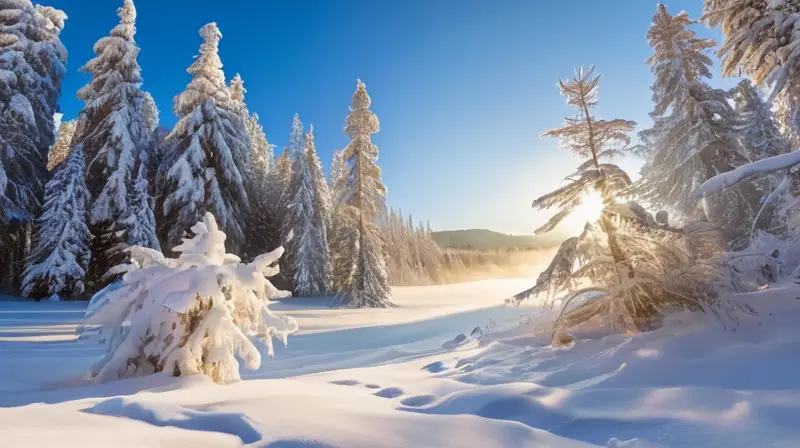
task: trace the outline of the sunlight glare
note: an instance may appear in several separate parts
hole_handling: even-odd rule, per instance
[[[603,202],[602,195],[596,191],[591,191],[585,195],[580,206],[579,206],[574,213],[574,217],[578,219],[582,226],[586,222],[593,222],[599,219],[605,206]]]

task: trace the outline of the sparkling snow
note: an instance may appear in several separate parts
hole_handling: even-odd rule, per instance
[[[80,376],[101,353],[101,347],[75,338],[74,330],[81,321],[86,303],[0,301],[0,432],[4,445],[35,447],[241,447],[325,448],[330,447],[693,447],[795,447],[800,439],[800,381],[799,286],[777,288],[738,298],[755,304],[761,315],[742,322],[735,331],[725,331],[694,314],[672,316],[664,329],[631,337],[586,333],[571,348],[553,350],[547,346],[547,336],[533,332],[542,317],[534,309],[514,309],[499,305],[503,299],[529,286],[531,279],[489,281],[447,286],[395,288],[394,309],[327,309],[325,299],[286,299],[270,308],[298,319],[301,331],[255,372],[242,370],[243,381],[222,387],[201,376],[178,379],[162,375],[90,386]]]

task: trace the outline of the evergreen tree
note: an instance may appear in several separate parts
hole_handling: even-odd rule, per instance
[[[142,108],[142,116],[146,130],[151,135],[156,132],[160,124],[160,112],[152,96],[149,92],[144,92]]]
[[[129,202],[128,215],[122,222],[127,231],[127,241],[129,245],[145,247],[160,250],[160,245],[157,238],[155,220],[152,201],[149,192],[149,186],[146,174],[146,166],[140,165],[135,183],[129,193],[128,204]]]
[[[273,146],[268,141],[259,121],[258,115],[255,114],[248,118],[246,122],[251,141],[251,166],[246,185],[250,208],[248,213],[247,238],[247,249],[245,253],[247,260],[251,257],[272,250],[280,244],[274,236],[279,235],[280,224],[277,220],[272,209],[270,194],[269,178],[274,162]]]
[[[294,114],[293,120],[288,143],[283,152],[291,168],[288,172],[288,176],[277,206],[281,214],[281,222],[280,235],[281,245],[287,249],[281,264],[285,275],[289,278],[294,278],[294,261],[293,257],[295,252],[292,247],[292,242],[297,221],[292,208],[297,196],[299,185],[297,181],[301,176],[298,170],[302,168],[298,160],[304,152],[305,140],[303,125],[299,118],[298,114]]]
[[[295,296],[318,296],[327,294],[331,268],[328,254],[326,224],[321,216],[319,208],[319,199],[316,194],[316,188],[310,165],[309,153],[314,152],[313,126],[305,137],[304,147],[296,148],[296,130],[302,130],[302,124],[295,115],[290,149],[293,159],[293,174],[290,190],[287,228],[292,236],[287,241],[287,247],[292,262],[293,284],[293,292]]]
[[[141,88],[142,80],[137,58],[140,50],[134,41],[136,10],[132,0],[124,0],[123,6],[117,11],[120,21],[107,37],[101,38],[94,46],[95,56],[80,70],[92,76],[91,82],[78,91],[78,96],[86,103],[80,115],[80,124],[75,136],[75,142],[83,146],[87,162],[87,185],[93,201],[90,211],[90,230],[96,237],[93,242],[93,254],[88,276],[90,282],[103,284],[109,280],[105,276],[109,269],[125,261],[123,250],[128,243],[126,235],[129,230],[122,225],[129,213],[128,197],[132,194],[128,187],[134,185],[138,166],[146,162],[149,143],[149,134],[142,116],[142,105],[146,98]]]
[[[800,5],[796,1],[772,0],[704,0],[704,19],[709,26],[719,26],[724,36],[724,41],[717,53],[722,59],[723,76],[740,76],[743,71],[757,87],[768,86],[772,89],[768,103],[774,99],[777,117],[781,130],[795,148],[800,144],[800,75],[800,66],[795,49],[800,41]]]
[[[249,161],[250,141],[243,121],[231,108],[230,91],[226,85],[218,52],[219,42],[222,36],[215,22],[202,27],[200,33],[204,40],[199,55],[187,71],[193,76],[185,91],[176,97],[174,108],[179,121],[168,139],[170,147],[159,168],[158,179],[159,202],[158,213],[162,218],[158,228],[162,247],[171,248],[179,244],[182,236],[209,211],[216,216],[228,237],[228,245],[234,253],[240,251],[244,236],[244,214],[249,204],[244,184]]]
[[[53,171],[68,155],[72,146],[72,142],[75,132],[77,124],[76,119],[62,122],[58,130],[57,142],[50,148],[48,155],[48,171]]]
[[[780,92],[776,96],[773,102],[775,113],[775,117],[780,131],[788,141],[793,149],[800,148],[800,91],[790,83]]]
[[[714,233],[706,226],[695,232],[689,228],[673,229],[666,223],[661,224],[641,206],[633,201],[622,205],[617,198],[631,182],[628,176],[616,165],[598,162],[602,154],[614,154],[629,144],[627,132],[631,131],[635,123],[623,120],[604,121],[593,118],[589,110],[597,105],[597,90],[599,77],[594,77],[591,70],[579,70],[574,80],[560,82],[559,86],[568,103],[578,110],[578,117],[567,120],[563,127],[546,132],[542,135],[559,138],[561,145],[586,160],[569,179],[567,185],[534,201],[534,206],[541,209],[556,207],[561,209],[541,231],[549,231],[582,202],[588,192],[594,190],[602,196],[605,206],[596,222],[588,222],[583,233],[564,242],[548,268],[540,274],[535,287],[514,297],[518,301],[531,295],[546,294],[543,303],[552,308],[557,297],[561,311],[553,326],[553,346],[569,343],[574,339],[567,330],[597,317],[600,323],[620,331],[645,331],[667,311],[686,309],[719,312],[722,307],[716,286],[720,279],[715,256]],[[571,303],[576,299],[584,301],[580,306]],[[707,255],[701,248],[709,248]]]
[[[229,86],[230,98],[230,109],[239,115],[244,120],[249,119],[249,113],[245,101],[245,95],[247,91],[244,86],[244,82],[241,76],[237,73],[231,81]]]
[[[328,236],[331,232],[332,220],[332,204],[329,186],[323,172],[323,167],[315,146],[315,140],[312,127],[306,137],[306,155],[314,188],[315,206],[316,210],[315,219],[315,226],[324,230],[324,236],[326,248],[326,258],[327,256],[327,244]]]
[[[285,147],[283,151],[275,163],[274,169],[271,169],[268,174],[268,190],[269,201],[272,207],[272,212],[282,228],[285,215],[287,195],[286,195],[292,176],[292,161],[290,153]],[[280,238],[278,240],[280,246]]]
[[[331,244],[333,256],[333,286],[338,295],[338,301],[350,307],[387,307],[391,305],[389,298],[390,292],[385,261],[384,242],[375,221],[381,212],[382,204],[379,198],[385,197],[386,189],[381,180],[381,171],[377,165],[378,149],[371,141],[371,135],[379,131],[379,120],[369,108],[371,101],[364,84],[359,80],[353,97],[345,130],[351,141],[344,151],[342,158],[347,165],[343,179],[343,187],[337,208],[336,227]]]
[[[84,279],[91,255],[89,248],[91,237],[86,220],[90,203],[90,197],[85,182],[85,170],[83,148],[78,144],[69,154],[63,163],[58,165],[53,178],[46,185],[44,212],[37,220],[33,251],[28,259],[22,286],[24,296],[39,298],[54,295],[72,298],[80,297],[84,292]]]
[[[162,142],[158,132],[160,125],[160,112],[152,96],[149,92],[144,92],[144,99],[142,105],[142,117],[147,135],[146,140],[146,148],[140,151],[142,161],[146,166],[146,178],[154,194],[155,176],[156,172],[161,161],[159,146]]]
[[[734,91],[734,98],[735,109],[739,117],[742,143],[751,160],[758,160],[787,153],[791,150],[788,141],[781,133],[770,105],[762,99],[758,91],[749,80],[744,80],[739,83]]]
[[[0,256],[0,263],[4,268],[0,277],[0,283],[9,286],[17,283],[26,253],[33,219],[39,214],[40,202],[47,177],[47,157],[49,148],[55,143],[54,114],[58,111],[57,101],[61,91],[61,82],[64,76],[67,53],[58,36],[65,25],[66,15],[61,11],[50,7],[34,6],[30,0],[5,0],[0,3],[0,74],[0,136],[0,246],[4,248]]]
[[[723,60],[722,66],[723,76],[739,76],[741,71],[748,75],[756,86],[771,85],[773,89],[770,100],[783,90],[787,85],[799,85],[800,62],[795,55],[795,48],[800,40],[800,6],[795,0],[704,0],[704,18],[710,27],[720,26],[724,36],[724,41],[717,53]]]
[[[337,184],[342,177],[345,170],[342,158],[342,151],[338,150],[333,150],[333,156],[330,175],[329,184],[331,191],[335,190]]]
[[[638,189],[644,198],[656,207],[677,209],[687,219],[707,219],[722,229],[726,240],[735,247],[743,244],[759,208],[760,195],[756,189],[749,186],[735,189],[700,201],[693,200],[691,194],[698,185],[717,174],[729,171],[748,162],[747,153],[738,140],[741,122],[728,101],[730,97],[727,92],[711,88],[703,82],[702,78],[710,78],[710,60],[704,52],[713,45],[713,40],[697,38],[695,33],[687,28],[692,22],[684,11],[674,17],[668,13],[664,5],[659,5],[648,36],[655,53],[648,61],[656,77],[652,90],[655,107],[651,113],[654,123],[653,127],[640,133],[643,144],[638,151],[646,159]]]
[[[245,186],[250,206],[247,212],[246,240],[248,244],[242,249],[245,259],[250,259],[277,247],[280,243],[276,238],[280,231],[279,225],[270,208],[268,177],[271,168],[274,163],[273,145],[269,144],[257,114],[250,115],[245,100],[246,90],[241,76],[237,74],[230,82],[229,90],[231,95],[231,103],[230,107],[244,122],[251,143],[250,152],[250,164],[245,175]]]
[[[332,274],[332,266],[329,241],[333,230],[332,217],[332,207],[329,188],[323,173],[323,167],[315,146],[315,140],[312,127],[306,137],[306,157],[311,176],[315,203],[314,227],[319,234],[320,241],[319,266],[321,266],[321,275],[324,279],[325,293],[329,292]]]

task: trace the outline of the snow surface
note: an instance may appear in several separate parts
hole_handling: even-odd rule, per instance
[[[516,309],[497,305],[505,298],[529,286],[531,280],[496,280],[448,286],[395,288],[391,309],[329,309],[325,299],[285,299],[270,309],[297,318],[301,330],[286,347],[276,346],[276,358],[263,362],[259,372],[242,371],[243,382],[220,386],[201,376],[177,378],[161,375],[90,386],[80,376],[102,352],[102,348],[74,336],[84,312],[85,303],[0,301],[0,437],[7,446],[57,447],[243,447],[323,448],[332,447],[582,447],[599,446],[641,448],[666,447],[795,447],[800,439],[800,360],[796,355],[800,347],[796,323],[800,315],[800,286],[779,287],[736,298],[754,303],[760,314],[744,321],[733,331],[720,329],[698,315],[680,314],[670,318],[663,329],[635,336],[605,335],[600,332],[578,334],[575,346],[555,350],[546,345],[550,335],[537,333],[535,325],[547,316],[532,308]]]

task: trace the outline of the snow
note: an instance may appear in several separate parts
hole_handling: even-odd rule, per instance
[[[707,180],[692,193],[692,198],[698,198],[722,191],[750,177],[763,174],[767,174],[789,168],[800,163],[800,151],[794,151],[787,153],[767,158],[743,165],[733,170],[719,174]]]
[[[103,447],[107,446],[292,447],[389,447],[412,446],[459,447],[715,447],[794,446],[800,435],[796,422],[800,414],[800,363],[796,356],[800,341],[796,328],[800,287],[788,285],[734,298],[757,303],[760,315],[742,322],[736,331],[724,331],[695,314],[675,314],[662,329],[634,336],[605,335],[601,332],[578,334],[573,348],[554,350],[547,345],[548,336],[534,331],[545,316],[531,310],[500,306],[502,299],[528,286],[530,279],[511,279],[443,286],[394,288],[394,309],[329,309],[325,298],[286,298],[270,308],[278,314],[296,318],[301,330],[256,372],[242,371],[243,382],[221,386],[202,376],[175,378],[159,375],[90,386],[80,376],[101,353],[101,347],[75,337],[73,330],[81,323],[85,302],[26,302],[9,298],[0,300],[0,406],[4,443],[15,446]],[[520,313],[529,313],[520,326]]]

